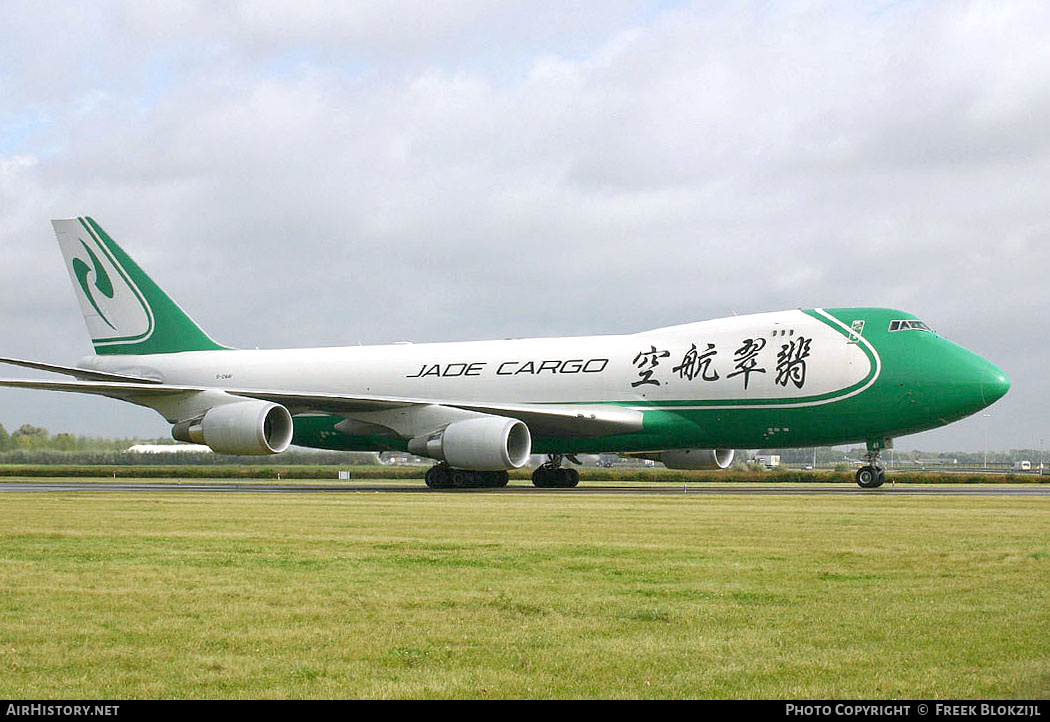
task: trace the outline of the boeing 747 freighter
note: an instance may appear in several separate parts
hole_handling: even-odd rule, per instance
[[[277,454],[292,444],[335,450],[404,450],[436,460],[425,481],[435,488],[505,486],[509,470],[524,466],[533,452],[548,458],[531,476],[537,487],[575,487],[579,474],[561,463],[566,455],[609,452],[649,458],[679,469],[726,469],[733,461],[733,449],[866,443],[867,460],[855,477],[862,488],[880,487],[886,477],[879,455],[896,437],[946,425],[982,410],[1007,393],[1010,381],[996,365],[938,335],[911,313],[883,308],[819,308],[774,312],[695,322],[631,334],[487,341],[271,350],[235,350],[214,341],[90,218],[52,221],[96,352],[74,367],[8,358],[0,361],[72,377],[64,380],[5,379],[1,386],[96,394],[152,408],[172,424],[175,439],[205,444],[224,454]]]

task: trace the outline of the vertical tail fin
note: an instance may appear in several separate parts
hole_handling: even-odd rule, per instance
[[[96,353],[100,355],[117,354],[150,354],[222,349],[227,348],[215,342],[171,299],[138,266],[91,218],[82,218],[52,221]]]

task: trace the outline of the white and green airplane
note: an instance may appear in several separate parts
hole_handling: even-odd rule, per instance
[[[406,450],[438,461],[425,475],[429,487],[503,486],[509,469],[523,467],[533,452],[549,456],[532,476],[539,487],[576,486],[579,476],[561,461],[575,454],[611,452],[659,460],[670,468],[709,469],[729,467],[735,449],[866,443],[867,463],[855,477],[862,487],[879,487],[886,478],[879,454],[896,437],[942,426],[986,408],[1006,393],[1010,382],[997,366],[940,336],[911,314],[884,308],[807,309],[758,314],[691,323],[624,335],[277,350],[236,350],[213,341],[91,218],[52,221],[96,352],[74,367],[6,358],[1,362],[71,376],[69,380],[5,379],[0,385],[101,395],[152,408],[173,425],[173,438],[205,444],[225,454],[276,454],[293,444],[336,450]]]

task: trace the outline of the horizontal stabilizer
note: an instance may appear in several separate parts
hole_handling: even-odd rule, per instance
[[[156,380],[140,377],[85,369],[40,362],[0,357],[0,363],[7,364],[71,376],[82,380],[95,381],[146,383],[160,383]]]

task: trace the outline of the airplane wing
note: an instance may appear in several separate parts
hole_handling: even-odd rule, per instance
[[[359,395],[256,389],[243,389],[158,383],[143,379],[135,382],[104,380],[57,381],[29,379],[0,379],[0,386],[18,388],[72,392],[99,395],[147,405],[150,398],[180,394],[207,392],[223,392],[229,395],[268,401],[284,405],[294,415],[324,413],[352,418],[357,414],[400,408],[423,407],[446,407],[519,419],[540,435],[551,433],[580,437],[588,437],[641,431],[643,414],[637,410],[598,404],[556,404],[526,403],[522,404]]]
[[[320,393],[300,393],[276,391],[222,389],[229,394],[271,401],[285,406],[293,414],[322,412],[351,417],[356,413],[403,407],[439,406],[515,418],[527,424],[533,432],[540,435],[555,434],[565,436],[588,437],[643,431],[642,413],[636,410],[615,406],[592,404],[521,404],[456,400],[420,399],[396,397],[354,396]]]

